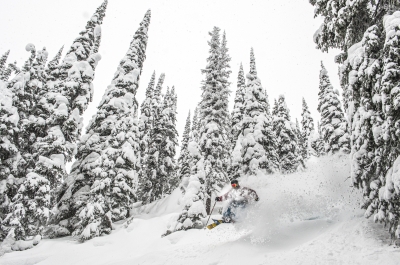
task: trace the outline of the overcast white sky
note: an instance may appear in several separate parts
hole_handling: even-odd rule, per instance
[[[316,109],[320,66],[320,60],[324,61],[334,87],[340,91],[337,70],[338,66],[333,62],[333,58],[338,52],[323,53],[316,49],[312,39],[314,33],[321,23],[321,19],[313,19],[313,9],[308,0],[281,0],[237,1],[233,0],[171,1],[134,1],[110,0],[102,28],[102,42],[99,52],[103,56],[97,68],[94,84],[95,90],[94,99],[84,117],[86,125],[96,109],[106,88],[110,83],[119,62],[126,52],[132,37],[145,13],[150,8],[152,12],[146,58],[137,95],[139,103],[143,102],[145,89],[154,69],[158,77],[163,71],[166,75],[164,87],[174,85],[178,95],[178,131],[181,137],[189,108],[193,111],[200,98],[201,93],[200,84],[203,77],[200,70],[205,67],[208,54],[208,33],[216,25],[226,31],[232,71],[231,80],[231,110],[240,62],[243,62],[245,74],[249,69],[249,58],[250,48],[254,47],[258,75],[267,91],[270,103],[281,94],[285,94],[292,119],[300,118],[302,97],[305,97],[314,118],[319,120],[319,115]],[[87,21],[103,0],[42,0],[38,1],[26,0],[0,0],[0,54],[11,48],[10,60],[17,60],[20,67],[29,55],[25,50],[26,43],[34,43],[37,49],[47,47],[50,60],[62,45],[65,45],[64,54],[80,31],[84,29]]]

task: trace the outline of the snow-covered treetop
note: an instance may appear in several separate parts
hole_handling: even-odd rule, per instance
[[[99,31],[98,26],[101,25],[103,20],[105,16],[105,12],[107,7],[108,1],[109,0],[104,0],[104,2],[97,8],[95,12],[92,16],[90,20],[87,22],[86,29],[87,32],[93,32],[94,37],[97,37],[94,35],[99,35]]]
[[[51,76],[51,72],[55,70],[57,67],[59,63],[62,53],[62,52],[64,48],[64,44],[59,50],[52,60],[50,61],[49,62],[47,66],[46,72],[49,79],[54,80],[54,77]]]
[[[91,18],[87,23],[85,30],[79,33],[80,36],[75,39],[70,49],[65,56],[64,61],[63,59],[63,64],[71,64],[76,61],[80,61],[87,60],[93,48],[95,40],[95,31],[94,33],[96,27],[102,24],[106,9],[108,1],[105,0],[102,4],[96,11]]]
[[[241,62],[240,67],[238,74],[237,87],[234,101],[234,105],[232,113],[232,126],[234,126],[238,124],[242,119],[244,106],[243,107],[244,102],[244,98],[246,86],[245,81],[243,67]],[[235,133],[237,132],[232,132]]]
[[[256,75],[257,77],[257,72],[256,67],[254,53],[253,48],[251,48],[250,55],[250,71],[249,73],[255,77]]]
[[[223,74],[223,66],[221,62],[220,31],[219,27],[214,27],[212,32],[208,32],[212,39],[208,42],[209,48],[209,55],[207,59],[207,63],[206,68],[201,70],[205,76],[202,82],[202,98],[199,110],[201,119],[200,122],[203,125],[213,122],[222,128],[227,130],[229,121],[228,102],[228,98],[230,91],[227,86]]]
[[[139,28],[135,33],[133,39],[131,43],[131,47],[135,47],[138,58],[136,62],[139,68],[142,69],[143,63],[146,57],[145,52],[147,46],[148,34],[147,35],[149,25],[150,23],[151,16],[151,12],[152,11],[148,10],[145,15],[141,23]]]
[[[238,92],[239,90],[241,91],[245,89],[245,81],[243,67],[243,66],[241,62],[238,74],[238,79],[237,84]]]
[[[251,48],[250,55],[250,72],[246,75],[247,79],[246,93],[245,94],[244,103],[245,107],[244,107],[246,115],[253,117],[257,116],[262,113],[266,113],[269,108],[269,105],[267,101],[267,97],[265,89],[261,86],[261,80],[257,76],[256,65],[254,53],[253,48]]]
[[[159,78],[155,89],[154,90],[154,98],[158,101],[162,100],[161,99],[161,94],[162,86],[164,82],[165,78],[165,74],[163,73],[162,73]]]
[[[234,101],[235,102],[234,109],[235,109],[237,104],[243,104],[244,100],[244,96],[246,87],[245,81],[243,67],[241,62],[238,74],[237,87],[236,93]]]
[[[282,117],[289,121],[290,119],[289,109],[288,109],[286,104],[285,97],[282,93],[281,95],[279,95],[277,103],[277,116]]]
[[[153,114],[151,114],[152,109],[151,111],[152,102],[154,94],[155,78],[155,70],[152,75],[148,85],[146,89],[146,95],[145,99],[142,103],[140,107],[142,117],[144,115],[147,117],[149,117]],[[145,117],[143,117],[141,119],[141,123],[145,123],[149,122],[148,119],[149,118],[145,119]]]
[[[5,65],[10,52],[10,50],[6,51],[0,58],[0,76],[2,73],[5,69]]]
[[[88,132],[95,126],[99,119],[102,120],[108,115],[104,115],[111,109],[115,109],[124,112],[128,110],[132,111],[132,115],[137,116],[137,103],[135,97],[139,83],[139,79],[141,71],[141,66],[145,57],[145,51],[147,44],[147,27],[149,26],[150,18],[150,12],[148,11],[135,34],[128,50],[126,54],[120,62],[111,84],[107,89],[100,103],[97,115],[93,118],[88,127]],[[135,106],[131,107],[133,103]]]
[[[199,112],[198,107],[196,107],[194,113],[192,121],[191,134],[190,141],[197,141],[199,132],[199,127],[198,114]]]
[[[272,115],[275,115],[276,117],[278,110],[278,103],[276,99],[274,99],[274,104],[272,110]]]
[[[174,85],[173,87],[172,85],[171,93],[172,109],[175,114],[177,110],[177,95],[175,89]]]
[[[306,102],[303,96],[302,101],[302,122],[301,120],[302,125],[302,129],[305,134],[307,137],[310,136],[311,131],[314,131],[314,124],[313,119],[309,110]]]
[[[321,109],[327,107],[325,102],[329,101],[329,105],[334,105],[341,109],[341,104],[338,98],[338,93],[334,89],[330,81],[327,70],[324,66],[322,60],[321,63],[320,77],[319,88],[319,94],[318,92],[319,98],[318,111],[322,113],[324,111]],[[337,95],[333,97],[332,93]]]
[[[210,73],[214,73],[213,78],[215,78],[217,74],[216,69],[220,70],[221,65],[219,65],[220,53],[220,36],[219,34],[220,30],[218,27],[214,27],[212,32],[209,32],[210,37],[211,35],[211,39],[208,43],[210,47],[209,52],[209,56],[207,59],[208,64],[205,69],[200,70],[205,74]],[[212,78],[211,76],[208,78]],[[217,80],[220,81],[222,80]]]
[[[184,155],[183,154],[187,149],[188,143],[190,139],[189,140],[189,136],[191,131],[190,125],[191,127],[191,115],[190,110],[189,110],[185,125],[184,131],[183,133],[181,147],[180,156]]]
[[[154,70],[153,73],[151,77],[150,81],[147,88],[146,89],[146,97],[151,97],[154,91],[155,81],[155,76],[156,74]]]
[[[228,53],[229,49],[228,50],[227,45],[226,34],[224,30],[222,37],[220,54],[221,56],[221,66],[223,81],[224,86],[227,87],[231,84],[230,83],[228,80],[231,73],[229,61],[230,63],[231,59],[231,58]]]

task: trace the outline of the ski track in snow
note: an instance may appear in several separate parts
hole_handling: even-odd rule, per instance
[[[361,195],[359,191],[350,189],[351,181],[347,178],[349,174],[349,166],[346,155],[340,156],[310,159],[307,170],[289,175],[278,175],[245,177],[240,180],[241,185],[255,189],[262,200],[247,209],[247,217],[241,222],[233,224],[222,224],[212,230],[192,230],[175,232],[166,237],[160,238],[166,229],[168,221],[179,212],[181,207],[176,205],[180,195],[177,190],[169,197],[156,203],[137,210],[136,217],[129,226],[122,224],[116,224],[116,228],[111,235],[95,238],[81,244],[71,237],[42,240],[38,246],[26,251],[8,253],[0,258],[1,265],[89,264],[106,265],[139,264],[202,264],[213,265],[236,264],[392,264],[399,264],[400,256],[400,249],[389,245],[390,239],[387,229],[363,217],[363,211],[359,209]],[[218,214],[218,208],[213,214]]]

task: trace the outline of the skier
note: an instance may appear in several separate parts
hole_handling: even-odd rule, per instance
[[[248,203],[253,200],[258,202],[259,198],[255,191],[246,187],[241,187],[238,182],[239,181],[235,179],[231,181],[232,189],[222,196],[216,197],[216,201],[230,200],[227,207],[223,213],[222,221],[225,223],[235,222],[235,219],[237,208],[245,208]]]

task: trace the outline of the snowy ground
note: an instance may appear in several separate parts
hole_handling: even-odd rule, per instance
[[[163,238],[159,236],[165,232],[168,221],[176,215],[180,208],[177,204],[179,196],[178,191],[166,199],[141,211],[130,225],[118,224],[111,235],[94,239],[80,244],[71,237],[49,240],[43,239],[39,245],[27,251],[7,253],[0,258],[1,265],[57,264],[207,264],[211,265],[236,264],[392,264],[400,264],[400,249],[389,245],[390,241],[387,231],[380,225],[364,218],[363,211],[359,210],[360,191],[350,189],[349,168],[346,156],[332,158],[330,157],[320,159],[314,158],[309,160],[307,171],[284,176],[279,175],[251,177],[240,180],[242,185],[255,189],[260,197],[260,201],[253,207],[248,209],[247,219],[241,223],[221,225],[212,230],[193,230],[177,232]]]

